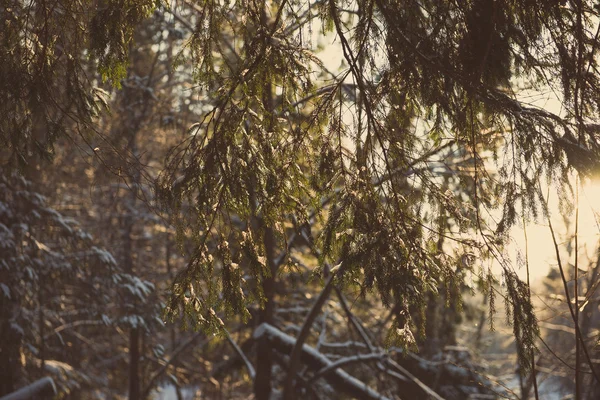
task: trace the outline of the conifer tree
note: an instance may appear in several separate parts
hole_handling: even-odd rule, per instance
[[[265,399],[280,385],[286,398],[293,397],[302,350],[317,317],[333,290],[352,290],[378,299],[394,313],[387,342],[413,348],[424,329],[427,301],[441,290],[457,303],[465,275],[477,275],[493,314],[495,301],[494,276],[480,261],[493,256],[502,265],[507,307],[516,339],[520,367],[525,371],[533,368],[538,330],[528,287],[504,260],[502,252],[509,230],[522,217],[548,216],[539,181],[554,181],[562,201],[569,202],[571,175],[586,177],[597,175],[599,144],[598,7],[590,0],[490,0],[409,2],[374,0],[262,0],[188,3],[193,34],[177,58],[178,63],[192,62],[197,93],[204,98],[201,116],[172,151],[155,187],[163,206],[174,212],[180,242],[191,239],[196,247],[187,267],[176,277],[166,313],[181,316],[184,323],[211,333],[224,333],[226,319],[250,321],[252,306],[257,306],[259,348],[266,351],[265,338],[273,333],[279,285],[300,265],[293,252],[302,250],[316,267],[305,266],[323,286],[295,339],[289,355],[287,377],[275,379],[271,352],[259,355],[254,383],[256,398]],[[27,165],[33,152],[51,153],[53,139],[89,128],[98,105],[107,101],[86,76],[95,66],[103,77],[118,85],[126,73],[127,55],[135,27],[158,5],[144,0],[79,3],[62,0],[53,8],[38,0],[29,7],[17,0],[5,7],[0,54],[7,62],[0,65],[2,114],[12,117],[0,121],[3,165]],[[576,369],[585,361],[594,377],[598,377],[578,325],[578,297],[575,289],[573,306],[568,302],[576,333]],[[519,95],[521,89],[552,92],[562,106],[561,112],[529,104]],[[324,63],[322,52],[340,53],[340,70],[330,71]],[[502,210],[497,222],[488,214],[493,207]],[[329,41],[319,53],[320,40]]]

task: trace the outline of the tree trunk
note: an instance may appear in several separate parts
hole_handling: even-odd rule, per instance
[[[266,302],[263,310],[261,310],[259,318],[259,323],[265,323],[273,325],[275,304],[274,300],[275,294],[276,267],[274,262],[275,258],[275,240],[273,232],[271,228],[265,228],[264,235],[264,243],[267,258],[268,266],[271,272],[270,276],[262,276],[262,286]],[[273,356],[271,352],[271,347],[266,337],[260,337],[257,343],[256,370],[256,376],[254,386],[255,398],[258,400],[268,400],[272,389],[272,374]]]
[[[132,327],[130,331],[129,340],[129,400],[139,400],[140,394],[139,359],[140,357],[140,331],[138,327]],[[134,219],[131,214],[136,200],[136,195],[135,188],[138,182],[134,182],[133,185],[134,188],[131,193],[131,207],[127,212],[125,219],[124,258],[125,262],[124,268],[127,273],[133,274],[133,243],[132,234],[134,223]],[[130,300],[135,301],[135,299]]]
[[[276,252],[276,241],[273,229],[265,224],[263,219],[260,224],[263,229],[263,240],[270,276],[262,276],[262,285],[263,291],[266,301],[264,308],[261,312],[259,318],[259,323],[266,323],[274,326],[275,294],[275,290],[277,271],[277,265],[275,264]],[[272,376],[273,356],[271,352],[270,344],[266,338],[262,337],[258,339],[257,348],[256,375],[254,385],[255,398],[258,400],[268,400],[272,390]],[[267,129],[272,129],[273,125],[272,117],[274,108],[273,101],[273,90],[269,74],[265,72],[264,89],[262,99],[263,105],[271,119],[267,122]],[[270,29],[267,13],[269,2],[265,0],[262,5],[261,23],[264,28]]]
[[[13,328],[13,324],[15,320],[15,312],[18,307],[19,302],[15,299],[13,293],[13,298],[9,299],[0,294],[0,396],[6,395],[14,391],[22,377],[22,367],[20,357],[20,352],[22,344],[22,338],[19,332]]]
[[[130,331],[129,348],[130,357],[129,366],[129,400],[139,400],[140,396],[139,364],[139,328],[132,328]]]
[[[136,174],[131,185],[130,197],[127,201],[124,222],[124,271],[130,274],[134,274],[133,245],[133,232],[135,221],[133,214],[137,198],[137,188],[139,184],[139,176]],[[140,328],[136,326],[131,328],[129,338],[129,400],[139,400],[140,396],[140,379],[139,375],[140,343]],[[135,135],[130,139],[129,148],[136,155]],[[135,297],[129,300],[135,302]]]
[[[167,274],[169,278],[169,282],[174,282],[175,277],[173,273],[171,262],[171,244],[170,235],[168,231],[166,234],[166,246],[165,250],[166,256],[166,260]],[[175,324],[171,324],[170,331],[170,343],[171,349],[175,349],[177,346],[176,333],[175,328]]]

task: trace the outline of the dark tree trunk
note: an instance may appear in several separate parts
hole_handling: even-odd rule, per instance
[[[130,351],[129,372],[129,400],[140,400],[140,391],[139,368],[139,328],[132,328],[130,331],[130,340],[129,347],[130,345],[129,353]]]
[[[139,184],[139,176],[136,174],[131,185],[130,198],[125,201],[127,202],[124,221],[124,270],[130,274],[134,274],[134,261],[133,254],[134,250],[133,239],[133,233],[135,220],[132,214],[136,204],[137,196],[137,188]],[[137,327],[132,327],[130,331],[129,340],[129,400],[140,400],[140,329]],[[135,135],[131,139],[128,147],[132,153],[136,154]],[[131,298],[130,301],[135,302],[136,298]],[[128,310],[129,313],[134,310]]]
[[[267,323],[273,325],[275,304],[275,291],[276,267],[274,262],[275,256],[275,248],[276,244],[273,232],[271,228],[265,228],[264,237],[264,242],[268,265],[271,272],[270,276],[263,276],[262,281],[262,286],[266,302],[263,310],[261,310],[259,318],[259,323]],[[271,346],[266,337],[261,337],[257,343],[256,370],[256,376],[254,386],[255,398],[258,400],[268,400],[272,389],[272,376],[273,356],[271,352]]]
[[[168,231],[166,234],[166,261],[167,273],[169,278],[169,282],[173,282],[175,277],[173,273],[171,262],[171,244],[170,235]],[[170,341],[171,349],[175,349],[177,346],[175,324],[171,324],[170,333]]]
[[[20,351],[22,344],[22,338],[18,331],[14,329],[13,325],[15,313],[13,312],[17,306],[18,302],[13,299],[8,299],[0,294],[0,396],[7,395],[15,390],[22,377],[22,367],[20,359]]]
[[[277,265],[275,264],[276,252],[276,241],[273,230],[271,227],[265,225],[264,220],[260,222],[263,230],[263,240],[270,276],[262,276],[262,288],[266,301],[265,306],[259,317],[259,322],[274,325],[275,295],[275,291],[277,271]],[[257,345],[256,375],[254,386],[255,398],[258,400],[268,400],[272,390],[272,376],[273,356],[270,345],[265,338],[259,338]],[[273,125],[273,112],[274,108],[273,99],[273,89],[269,74],[264,73],[265,83],[262,101],[268,116],[271,118],[267,123],[267,129],[272,129]],[[265,0],[262,6],[261,23],[265,29],[272,29],[267,14],[267,3]]]
[[[140,368],[139,364],[140,354],[140,331],[138,327],[132,327],[130,331],[129,340],[129,400],[139,400],[140,396],[140,381],[139,372]],[[133,188],[131,195],[132,208],[126,212],[130,213],[125,217],[124,257],[125,263],[124,268],[126,272],[131,274],[134,272],[133,263],[133,240],[132,235],[134,223],[134,219],[131,214],[134,205],[136,200],[136,192]],[[136,299],[130,299],[132,302]],[[136,184],[134,182],[134,188]]]
[[[44,373],[46,359],[45,354],[45,341],[44,336],[45,338],[44,323],[45,325],[43,306],[44,302],[43,295],[43,288],[40,286],[38,289],[38,319],[40,340],[39,347],[40,368],[42,376]]]
[[[18,281],[10,270],[4,268],[0,268],[0,282],[8,286],[10,292],[10,296],[6,296],[0,289],[0,396],[6,395],[12,392],[22,384],[23,372],[23,366],[21,362],[21,351],[23,344],[23,331],[18,328],[18,317],[21,307],[21,299],[17,290],[12,290],[12,285],[18,285]],[[0,260],[7,260],[14,259],[17,255],[17,249],[13,247],[0,247]],[[17,221],[10,221],[2,220],[1,223],[11,230],[11,225]]]

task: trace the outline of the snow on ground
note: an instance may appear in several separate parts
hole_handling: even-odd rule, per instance
[[[175,386],[169,384],[165,384],[153,392],[152,399],[155,400],[178,400],[177,394]],[[191,387],[185,387],[181,388],[182,400],[193,400],[201,398],[199,388],[193,386]]]
[[[539,398],[545,400],[563,400],[572,398],[568,395],[572,393],[561,383],[560,378],[553,376],[548,376],[545,374],[538,374],[538,382]],[[515,374],[512,378],[505,383],[506,387],[513,391],[516,394],[520,394],[519,383],[519,377]],[[533,391],[529,397],[533,399]]]

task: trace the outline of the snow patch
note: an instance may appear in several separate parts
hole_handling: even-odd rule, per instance
[[[151,399],[154,400],[178,400],[177,389],[174,385],[170,384],[166,384],[156,389],[152,394]],[[199,388],[194,386],[186,387],[180,389],[181,396],[182,400],[193,400],[201,397]]]
[[[24,336],[24,334],[25,334],[23,329],[19,324],[15,322],[11,322],[10,325],[11,329],[17,332],[20,336]]]
[[[95,246],[91,247],[91,251],[95,253],[99,258],[102,263],[109,265],[117,265],[116,261],[114,258],[111,253],[103,249],[101,249]]]
[[[5,284],[4,283],[0,283],[0,289],[5,297],[9,299],[11,298],[10,291],[9,287]]]

